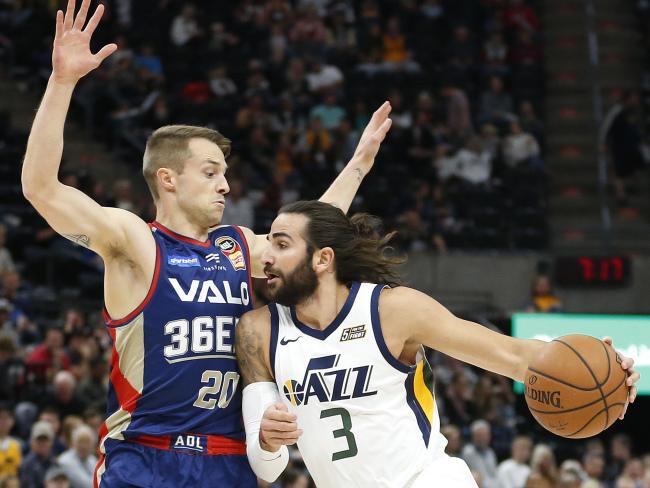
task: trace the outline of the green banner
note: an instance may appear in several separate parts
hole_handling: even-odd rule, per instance
[[[514,314],[512,320],[512,337],[549,341],[560,336],[572,334],[587,334],[601,339],[606,336],[612,337],[615,348],[625,356],[632,357],[635,361],[635,369],[640,372],[641,378],[637,385],[639,394],[650,395],[650,316],[616,315],[584,315],[562,314]],[[523,385],[515,382],[515,391],[523,394]]]

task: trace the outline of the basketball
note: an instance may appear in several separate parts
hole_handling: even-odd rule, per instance
[[[525,376],[525,396],[528,407],[535,418],[543,427],[557,435],[569,438],[582,438],[594,436],[611,426],[620,415],[625,405],[629,389],[626,383],[627,375],[620,366],[621,359],[612,347],[593,337],[584,335],[567,335],[556,339],[545,345],[538,357],[531,362]]]

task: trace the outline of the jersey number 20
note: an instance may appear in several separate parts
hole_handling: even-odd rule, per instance
[[[222,409],[228,406],[236,390],[239,379],[239,374],[230,370],[224,374],[220,371],[212,370],[207,370],[202,373],[201,382],[209,385],[200,388],[197,398],[193,405],[200,408],[209,409],[213,409],[217,406]]]

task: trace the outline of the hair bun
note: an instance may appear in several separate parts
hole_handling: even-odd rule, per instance
[[[365,213],[357,213],[350,218],[350,224],[354,227],[355,231],[360,237],[378,239],[381,237],[382,227],[381,219],[375,216]]]

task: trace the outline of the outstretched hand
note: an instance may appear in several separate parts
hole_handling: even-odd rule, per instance
[[[358,161],[365,176],[372,167],[380,146],[391,126],[392,122],[388,117],[392,108],[389,102],[385,101],[374,113],[371,119],[363,132],[352,159]]]
[[[101,48],[100,52],[93,54],[90,49],[90,40],[99,23],[104,11],[104,6],[100,3],[84,29],[90,5],[90,0],[83,0],[76,19],[74,15],[75,7],[75,0],[69,0],[65,14],[60,9],[56,15],[56,30],[52,58],[53,71],[52,76],[58,83],[70,83],[75,84],[78,80],[97,67],[109,56],[118,49],[116,44],[109,44]]]
[[[617,351],[617,353],[621,359],[620,365],[626,372],[628,376],[625,384],[630,387],[628,396],[628,400],[619,418],[619,419],[623,419],[630,403],[634,403],[637,395],[637,388],[635,385],[640,378],[640,374],[633,369],[634,359],[625,356]],[[605,337],[602,341],[613,347],[612,337]]]

